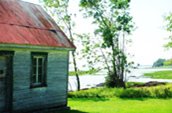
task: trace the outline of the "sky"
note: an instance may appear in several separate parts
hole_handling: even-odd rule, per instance
[[[172,0],[131,0],[130,7],[131,14],[133,17],[133,21],[135,22],[135,26],[136,28],[129,37],[131,37],[132,41],[131,46],[127,48],[127,50],[132,56],[130,59],[142,65],[152,65],[154,61],[155,61],[159,58],[163,58],[167,59],[172,58],[172,50],[167,50],[162,46],[167,42],[166,38],[168,37],[169,33],[165,31],[164,27],[165,23],[164,20],[164,16],[168,14],[170,12],[172,12]],[[79,15],[76,19],[80,26],[77,26],[77,31],[81,32],[85,32],[85,31],[89,32],[89,30],[93,30],[93,28],[91,24],[91,20],[87,19],[87,23],[82,17],[82,15]],[[71,4],[71,10],[75,11],[77,6],[76,1],[79,1],[77,0],[73,0]],[[39,4],[39,0],[22,0],[24,1],[33,2],[31,3]]]

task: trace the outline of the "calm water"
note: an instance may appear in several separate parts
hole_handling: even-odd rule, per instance
[[[139,69],[132,69],[130,74],[129,72],[125,77],[126,82],[127,81],[134,82],[147,82],[151,81],[168,82],[172,82],[172,80],[160,79],[153,79],[146,77],[143,76],[144,73],[155,72],[155,71],[168,70],[172,70],[172,69],[168,68],[161,69],[157,68],[159,69],[151,68],[141,68]],[[81,89],[89,88],[94,87],[99,84],[104,83],[106,75],[107,75],[107,72],[106,71],[103,71],[99,72],[94,75],[90,75],[80,76]],[[70,76],[69,78],[69,82],[68,89],[71,90],[76,90],[77,85],[76,81],[76,77],[74,76]]]

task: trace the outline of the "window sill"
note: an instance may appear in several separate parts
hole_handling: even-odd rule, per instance
[[[47,87],[47,84],[31,84],[30,88],[32,89],[33,88],[38,88]]]

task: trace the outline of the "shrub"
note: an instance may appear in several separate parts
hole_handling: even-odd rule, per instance
[[[166,85],[162,85],[158,86],[148,87],[136,88],[138,87],[133,88],[129,88],[125,89],[121,88],[108,88],[104,87],[100,88],[95,88],[87,90],[83,90],[74,92],[69,92],[69,96],[67,97],[74,98],[106,98],[113,97],[128,98],[172,98],[172,84],[168,84]]]
[[[109,72],[107,77],[105,79],[105,85],[110,88],[119,87],[125,87],[125,82],[121,79],[118,77],[117,76],[114,72]]]
[[[149,97],[150,93],[148,90],[142,89],[138,89],[131,88],[127,89],[123,90],[124,91],[119,94],[121,95],[118,95],[119,97],[124,98],[138,98]]]
[[[74,92],[69,92],[68,97],[73,98],[100,98],[113,97],[114,95],[115,89],[113,88],[106,88],[102,87],[104,88],[95,88],[87,90],[76,91]]]
[[[160,86],[149,87],[137,88],[129,88],[125,90],[124,90],[118,95],[116,96],[123,98],[143,98],[147,97],[152,98],[171,98],[172,96],[172,85],[162,85]]]

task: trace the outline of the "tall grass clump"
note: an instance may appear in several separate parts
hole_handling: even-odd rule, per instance
[[[89,89],[90,90],[84,90],[73,92],[69,92],[68,97],[71,98],[109,98],[113,97],[128,98],[172,98],[172,84],[168,84],[164,85],[155,86],[147,87],[130,87],[126,89],[120,88],[109,88],[105,87]]]
[[[69,98],[105,98],[114,97],[117,93],[121,92],[119,91],[123,89],[117,88],[110,88],[102,87],[100,88],[95,88],[87,90],[82,90],[73,92],[69,92],[68,95]]]
[[[115,95],[122,98],[142,98],[149,97],[150,96],[150,92],[149,91],[142,88],[143,89],[134,88],[131,88],[123,90],[120,94],[119,92],[119,95]]]
[[[117,96],[123,98],[147,98],[145,97],[154,98],[172,98],[172,84],[166,84],[168,85],[163,85],[150,87],[134,88],[130,88],[123,90]]]

